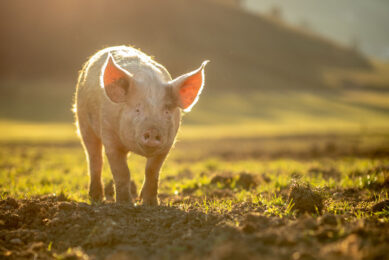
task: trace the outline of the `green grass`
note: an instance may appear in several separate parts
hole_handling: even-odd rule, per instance
[[[264,242],[272,253],[288,248],[292,253],[306,246],[310,251],[313,241],[323,248],[329,244],[344,243],[358,231],[369,246],[365,252],[374,252],[374,248],[384,245],[386,237],[385,229],[389,223],[389,212],[386,208],[374,212],[373,207],[389,198],[389,160],[387,153],[379,156],[378,142],[368,142],[373,138],[365,136],[355,139],[358,143],[367,142],[378,150],[360,155],[362,145],[354,151],[341,155],[335,155],[342,149],[348,149],[351,141],[346,138],[331,138],[330,151],[325,147],[329,145],[318,137],[268,139],[238,139],[241,143],[237,144],[236,139],[209,140],[193,139],[178,144],[168,158],[161,172],[159,189],[160,207],[146,207],[136,198],[136,207],[99,203],[91,205],[89,209],[106,209],[110,216],[86,213],[86,221],[80,222],[83,218],[73,220],[73,210],[90,203],[88,196],[88,177],[86,160],[81,145],[73,141],[65,142],[49,138],[27,142],[0,142],[0,199],[12,198],[1,203],[6,216],[15,216],[8,213],[6,206],[13,199],[38,198],[30,201],[55,201],[47,212],[73,205],[72,210],[63,210],[50,217],[51,223],[63,216],[66,226],[53,226],[59,233],[68,232],[68,224],[80,226],[83,222],[88,223],[83,228],[85,241],[106,237],[104,232],[114,232],[109,223],[121,223],[110,218],[114,216],[132,228],[141,222],[141,228],[135,229],[137,236],[146,230],[152,232],[145,237],[165,236],[165,234],[178,234],[178,239],[193,244],[203,242],[211,251],[235,237],[233,251],[239,252],[240,244],[252,248]],[[322,212],[315,204],[315,211],[303,214],[298,211],[301,201],[290,199],[291,188],[294,183],[308,184],[323,200]],[[63,254],[74,255],[91,254],[86,247],[76,247],[73,243],[62,249],[62,240],[47,240],[40,251],[57,258],[65,258]],[[127,160],[139,194],[144,176],[145,158],[131,154]],[[159,244],[166,259],[171,259],[173,255],[187,252],[189,247],[173,244],[163,239]],[[106,185],[113,177],[106,162],[103,169],[103,181]],[[156,223],[156,227],[168,227],[167,231],[153,232],[149,226],[150,222]],[[291,245],[280,245],[279,241],[291,235]],[[18,199],[20,207],[16,212],[22,212],[29,204]],[[388,136],[379,136],[380,144],[387,143]],[[321,149],[322,142],[326,151],[318,156],[315,151]],[[97,244],[92,250],[106,250],[102,244]],[[276,153],[287,148],[290,152],[285,154]],[[123,239],[120,245],[133,243]],[[127,221],[123,212],[134,219]],[[234,148],[235,154],[224,156]],[[63,202],[63,194],[71,202]],[[245,183],[243,176],[252,176]],[[148,249],[139,248],[140,252],[145,253]],[[109,252],[115,250],[110,243]],[[250,143],[255,149],[245,147]],[[307,151],[307,155],[301,155],[301,151]],[[181,223],[178,229],[174,223]],[[42,224],[44,232],[48,228]],[[116,213],[118,208],[123,213]],[[71,212],[67,217],[64,212]]]
[[[348,214],[354,218],[372,217],[371,205],[388,198],[387,192],[382,187],[388,179],[389,109],[387,85],[387,65],[377,64],[374,72],[342,71],[329,71],[322,76],[331,88],[316,92],[306,90],[276,92],[271,89],[237,93],[227,92],[223,93],[205,92],[192,112],[184,116],[177,143],[162,170],[160,184],[161,202],[171,206],[179,200],[180,207],[188,208],[194,205],[207,212],[215,211],[219,214],[233,210],[235,205],[242,203],[252,203],[265,207],[264,214],[285,217],[293,216],[293,201],[288,201],[287,190],[292,180],[305,182],[320,190],[326,199],[325,211],[338,214]],[[72,121],[71,107],[74,84],[46,82],[1,82],[2,100],[0,107],[0,195],[20,198],[48,194],[65,194],[76,201],[88,201],[88,178],[85,158]],[[139,190],[143,181],[145,159],[132,154],[128,159],[131,172]],[[258,178],[259,185],[247,190],[238,185],[241,172],[246,172]],[[361,84],[362,88],[343,89],[344,78]],[[212,183],[213,176],[233,176],[229,183]],[[344,196],[345,191],[356,189],[360,200],[350,200]],[[105,183],[112,179],[108,165],[104,164],[103,177]],[[384,211],[375,215],[388,221],[388,213]]]
[[[370,206],[377,202],[388,198],[388,193],[379,188],[387,179],[389,173],[386,168],[389,163],[389,158],[357,158],[353,157],[337,158],[321,158],[304,160],[283,158],[267,160],[255,160],[251,159],[235,160],[226,160],[217,157],[193,161],[185,161],[177,160],[176,154],[181,151],[174,151],[166,163],[161,173],[159,192],[163,196],[162,203],[169,205],[179,199],[183,208],[193,206],[193,202],[205,212],[209,211],[222,213],[231,211],[233,205],[249,202],[266,207],[265,214],[282,217],[292,216],[293,201],[288,201],[287,196],[288,187],[292,180],[308,183],[314,187],[322,191],[322,195],[327,199],[326,211],[338,214],[348,213],[357,219],[373,213],[367,211]],[[77,145],[63,146],[9,144],[0,146],[0,181],[1,193],[3,197],[10,196],[18,198],[26,198],[39,195],[58,194],[62,193],[74,200],[88,202],[88,178],[85,157],[81,147]],[[139,156],[131,155],[128,160],[133,179],[136,183],[139,190],[143,181],[143,176],[145,159]],[[255,177],[259,184],[251,189],[245,189],[238,185],[238,178],[243,171]],[[333,195],[351,189],[357,189],[361,201],[349,200],[343,196],[339,198]],[[212,182],[213,176],[232,176],[232,181],[226,184]],[[104,164],[103,177],[105,184],[112,178],[107,164]],[[376,215],[387,220],[388,215],[384,212]],[[220,198],[214,195],[224,191]]]
[[[351,135],[379,135],[386,134],[389,127],[389,120],[383,118],[364,126],[358,123],[331,120],[327,121],[322,119],[295,121],[297,122],[289,121],[274,123],[253,121],[242,124],[195,125],[191,124],[186,124],[184,117],[184,122],[178,134],[178,140],[214,139],[231,138],[271,137],[297,135],[305,135],[309,134],[320,135],[332,134]],[[44,142],[73,142],[78,141],[76,129],[73,123],[55,123],[6,120],[0,120],[0,142],[31,142],[35,143]]]

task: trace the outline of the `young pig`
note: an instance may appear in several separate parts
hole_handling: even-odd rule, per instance
[[[204,70],[207,60],[198,69],[183,75],[173,80],[167,70],[162,66],[143,53],[133,48],[125,46],[118,46],[104,49],[98,52],[87,61],[80,73],[77,85],[75,106],[76,120],[88,161],[90,178],[89,194],[92,201],[101,201],[104,196],[101,176],[103,159],[102,152],[103,145],[113,176],[116,189],[116,202],[131,202],[130,187],[130,172],[126,163],[127,153],[133,152],[147,158],[144,181],[140,196],[145,205],[158,205],[157,193],[159,174],[162,165],[173,144],[180,125],[181,115],[181,110],[189,111],[197,101],[204,85]]]

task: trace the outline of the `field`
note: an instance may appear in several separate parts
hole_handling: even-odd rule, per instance
[[[90,204],[87,194],[88,180],[84,155],[80,145],[75,141],[3,142],[0,149],[0,186],[2,198],[0,202],[0,254],[10,259],[52,258],[65,259],[160,259],[255,259],[388,259],[387,250],[389,243],[389,137],[385,135],[350,135],[346,136],[336,135],[289,136],[254,138],[191,139],[178,142],[163,168],[160,180],[160,207],[145,207],[137,199],[135,206],[116,204],[111,201],[113,192],[110,173],[106,164],[103,173],[107,201],[100,204]],[[144,158],[131,155],[128,160],[136,190],[140,189],[143,179]]]
[[[320,36],[273,19],[207,0],[96,1],[92,5],[87,1],[14,0],[0,2],[0,30],[4,40],[0,42],[0,217],[0,259],[305,259],[389,259],[389,64],[365,56],[356,49],[340,45]],[[131,154],[128,159],[133,185],[134,206],[113,202],[114,190],[108,164],[104,165],[105,200],[101,203],[90,203],[88,196],[88,177],[85,156],[73,125],[72,103],[78,72],[88,57],[98,50],[111,45],[130,45],[140,49],[165,66],[174,78],[196,68],[205,60],[211,60],[205,71],[206,84],[200,99],[192,111],[184,117],[177,141],[162,170],[159,183],[159,206],[152,207],[144,206],[138,197],[144,178],[145,159]]]
[[[111,174],[106,163],[103,171],[106,199],[102,204],[92,204],[88,198],[88,179],[85,157],[74,127],[70,110],[74,88],[72,82],[38,81],[1,81],[0,130],[0,256],[9,259],[277,259],[388,259],[389,233],[389,162],[388,65],[376,64],[373,72],[332,70],[323,75],[330,87],[324,92],[296,91],[282,92],[263,91],[228,93],[205,92],[193,112],[186,115],[176,144],[162,170],[159,190],[160,207],[144,207],[136,196],[142,186],[145,159],[132,154],[128,160],[134,184],[135,206],[117,204],[112,200],[114,193]],[[347,79],[362,86],[345,88],[337,85]]]

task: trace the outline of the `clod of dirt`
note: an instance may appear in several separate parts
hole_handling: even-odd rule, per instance
[[[194,192],[199,189],[199,185],[197,183],[193,185],[185,188],[182,191],[182,193],[185,195],[189,195],[193,193]]]
[[[319,192],[312,189],[309,184],[306,184],[295,182],[290,186],[288,200],[293,202],[293,209],[298,211],[300,213],[308,212],[311,213],[321,213],[323,206],[323,199]]]
[[[216,184],[220,184],[224,186],[225,187],[230,186],[231,182],[232,184],[233,178],[232,176],[215,175],[211,180],[211,182],[209,183],[216,185]]]
[[[329,225],[336,226],[338,222],[338,220],[336,216],[332,214],[327,214],[323,215],[320,219],[320,223],[323,224]]]
[[[11,229],[18,228],[20,225],[20,219],[19,215],[12,213],[7,212],[1,216],[0,217],[0,228],[7,228]]]
[[[372,211],[375,212],[383,211],[384,209],[388,209],[389,211],[389,200],[385,200],[375,204],[375,205],[372,206]]]
[[[258,182],[256,178],[251,174],[249,173],[244,172],[240,173],[238,178],[236,182],[236,187],[246,189],[244,190],[248,190],[254,188],[258,185]]]
[[[248,190],[254,188],[258,185],[258,181],[256,177],[252,174],[246,172],[242,172],[237,176],[233,176],[229,174],[227,175],[216,175],[212,178],[210,183],[215,185],[218,184],[222,186],[224,188],[231,188],[231,185],[235,179],[235,187],[239,189],[243,189]]]
[[[68,195],[67,197],[62,191],[57,197],[57,201],[69,201]]]
[[[69,202],[61,202],[59,203],[58,204],[58,208],[61,210],[65,210],[63,211],[69,210],[69,211],[74,209],[74,204],[73,204]]]
[[[342,196],[356,198],[358,197],[359,199],[358,194],[361,192],[358,189],[354,188],[348,188],[344,190],[342,194]]]
[[[114,183],[113,180],[111,180],[105,185],[104,189],[104,193],[105,193],[106,200],[110,201],[114,201],[115,193]],[[131,181],[130,186],[131,184],[131,194],[133,199],[134,199],[138,197],[136,184],[135,183],[134,181]]]
[[[19,207],[19,203],[13,198],[9,198],[11,197],[7,198],[6,200],[0,201],[0,206],[9,209],[13,208],[14,209]]]

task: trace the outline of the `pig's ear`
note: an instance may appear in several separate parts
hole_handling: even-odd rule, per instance
[[[194,105],[196,104],[204,86],[204,80],[205,82],[204,73],[204,69],[206,65],[209,61],[204,61],[201,66],[201,67],[196,70],[183,75],[171,81],[171,85],[172,85],[178,98],[178,103],[179,107],[183,109],[185,112],[189,112]]]
[[[120,103],[125,101],[128,90],[129,91],[132,75],[128,72],[121,68],[115,62],[111,54],[109,54],[105,63],[102,69],[101,84],[110,100],[116,103]]]

